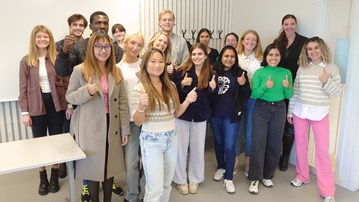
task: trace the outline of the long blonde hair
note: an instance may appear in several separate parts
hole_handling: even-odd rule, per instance
[[[259,61],[262,61],[263,59],[263,52],[261,44],[261,41],[258,33],[254,30],[250,30],[252,29],[245,31],[242,35],[239,42],[238,41],[237,51],[238,55],[242,54],[244,51],[244,44],[243,46],[242,42],[247,34],[251,33],[255,35],[257,39],[257,43],[255,48],[254,49],[254,54],[255,58]]]
[[[167,106],[168,111],[170,111],[171,107],[170,108],[171,101],[170,103],[171,99],[172,99],[175,110],[178,110],[180,104],[179,102],[179,98],[178,93],[176,87],[169,78],[167,71],[166,73],[166,69],[164,66],[164,70],[160,76],[159,76],[162,83],[162,97],[160,94],[156,89],[152,83],[150,79],[147,71],[147,67],[149,60],[154,53],[160,53],[164,59],[164,56],[162,52],[162,51],[158,49],[153,48],[148,50],[144,53],[144,54],[142,58],[141,71],[141,75],[140,80],[143,86],[145,91],[148,95],[149,102],[148,105],[148,110],[151,111],[155,111],[156,103],[160,104],[159,105],[161,111],[161,106],[162,100]]]
[[[152,36],[148,45],[147,48],[149,50],[156,47],[153,47],[154,43],[161,35],[165,35],[167,37],[168,41],[166,50],[163,52],[165,57],[166,64],[172,63],[171,62],[171,55],[172,49],[171,40],[169,36],[166,32],[162,31],[158,31]]]
[[[113,44],[111,43],[111,39],[109,35],[104,31],[100,30],[93,33],[90,38],[87,47],[86,56],[84,62],[83,74],[86,81],[89,81],[89,77],[93,77],[96,73],[100,78],[101,74],[101,71],[99,66],[98,65],[98,61],[95,56],[94,51],[94,46],[99,40],[104,39],[108,42],[111,47],[111,52],[110,56],[107,60],[105,65],[106,67],[106,74],[111,73],[115,80],[115,83],[118,84],[121,82],[122,78],[122,73],[120,69],[116,67],[115,55],[114,50]]]
[[[40,32],[43,32],[49,35],[50,42],[48,47],[47,48],[47,56],[54,65],[55,63],[55,62],[57,54],[56,50],[56,46],[52,33],[49,28],[44,25],[36,25],[33,29],[30,36],[28,54],[26,60],[27,65],[32,66],[38,66],[38,61],[39,53],[38,48],[36,45],[36,34]]]

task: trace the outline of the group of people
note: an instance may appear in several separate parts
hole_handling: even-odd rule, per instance
[[[91,14],[89,26],[93,33],[86,40],[81,36],[88,23],[83,16],[76,14],[69,17],[69,34],[56,44],[49,28],[43,25],[36,25],[31,33],[29,52],[20,62],[20,89],[19,102],[23,123],[31,128],[35,137],[58,134],[70,131],[87,157],[75,162],[75,177],[83,180],[82,201],[100,202],[99,185],[101,181],[103,190],[103,202],[111,201],[112,192],[123,195],[122,189],[114,182],[114,177],[124,172],[127,185],[125,201],[168,202],[173,181],[182,195],[197,193],[199,185],[205,180],[204,171],[205,167],[204,152],[208,121],[213,131],[217,167],[213,177],[214,181],[222,181],[227,194],[236,192],[232,176],[238,172],[241,130],[245,133],[245,174],[250,181],[249,193],[259,194],[259,181],[266,187],[274,187],[273,178],[278,165],[282,171],[287,170],[290,151],[295,137],[296,149],[296,177],[290,182],[295,188],[310,182],[307,150],[309,123],[313,126],[316,150],[316,165],[319,191],[325,202],[335,202],[335,184],[329,154],[329,97],[338,95],[340,91],[340,76],[338,68],[332,61],[330,50],[324,41],[318,37],[308,39],[296,33],[297,19],[289,14],[283,17],[281,34],[263,52],[259,35],[255,30],[247,30],[240,38],[233,32],[226,35],[223,47],[220,52],[208,45],[212,34],[206,27],[199,31],[196,41],[189,50],[185,38],[174,33],[175,15],[171,10],[162,10],[159,15],[160,31],[153,34],[145,49],[145,39],[140,32],[127,33],[122,24],[115,24],[112,28],[113,39],[108,35],[109,19],[105,12],[98,11]],[[50,182],[44,167],[40,167],[40,179],[39,194],[56,193],[60,188],[58,180],[59,165],[52,165]],[[71,119],[70,128],[64,122]]]

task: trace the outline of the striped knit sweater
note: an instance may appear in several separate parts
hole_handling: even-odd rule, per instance
[[[341,78],[339,72],[338,66],[334,64],[326,64],[324,68],[325,68],[326,73],[330,75],[328,80],[326,84],[322,84],[319,79],[319,77],[323,72],[323,66],[318,65],[314,64],[310,64],[306,67],[299,67],[295,80],[293,88],[294,90],[294,94],[289,103],[288,112],[288,116],[292,118],[292,111],[295,103],[300,103],[305,105],[322,107],[329,106],[329,100],[330,96],[336,96],[340,93],[341,89]]]

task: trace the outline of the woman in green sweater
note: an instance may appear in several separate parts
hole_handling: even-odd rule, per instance
[[[283,133],[286,117],[286,105],[283,99],[288,99],[293,96],[292,81],[292,76],[289,70],[276,66],[279,64],[281,57],[280,51],[276,45],[271,44],[266,47],[264,52],[263,61],[261,64],[264,68],[257,70],[254,74],[252,81],[252,98],[257,99],[253,112],[252,125],[252,140],[250,162],[248,179],[251,181],[249,192],[256,195],[259,191],[258,186],[260,180],[265,187],[273,187],[272,179],[280,158],[280,152]]]

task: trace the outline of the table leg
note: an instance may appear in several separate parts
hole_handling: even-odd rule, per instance
[[[76,202],[75,185],[74,175],[74,171],[73,162],[71,161],[67,162],[66,161],[67,167],[67,171],[69,183],[69,194],[70,200],[68,201],[72,202]]]

